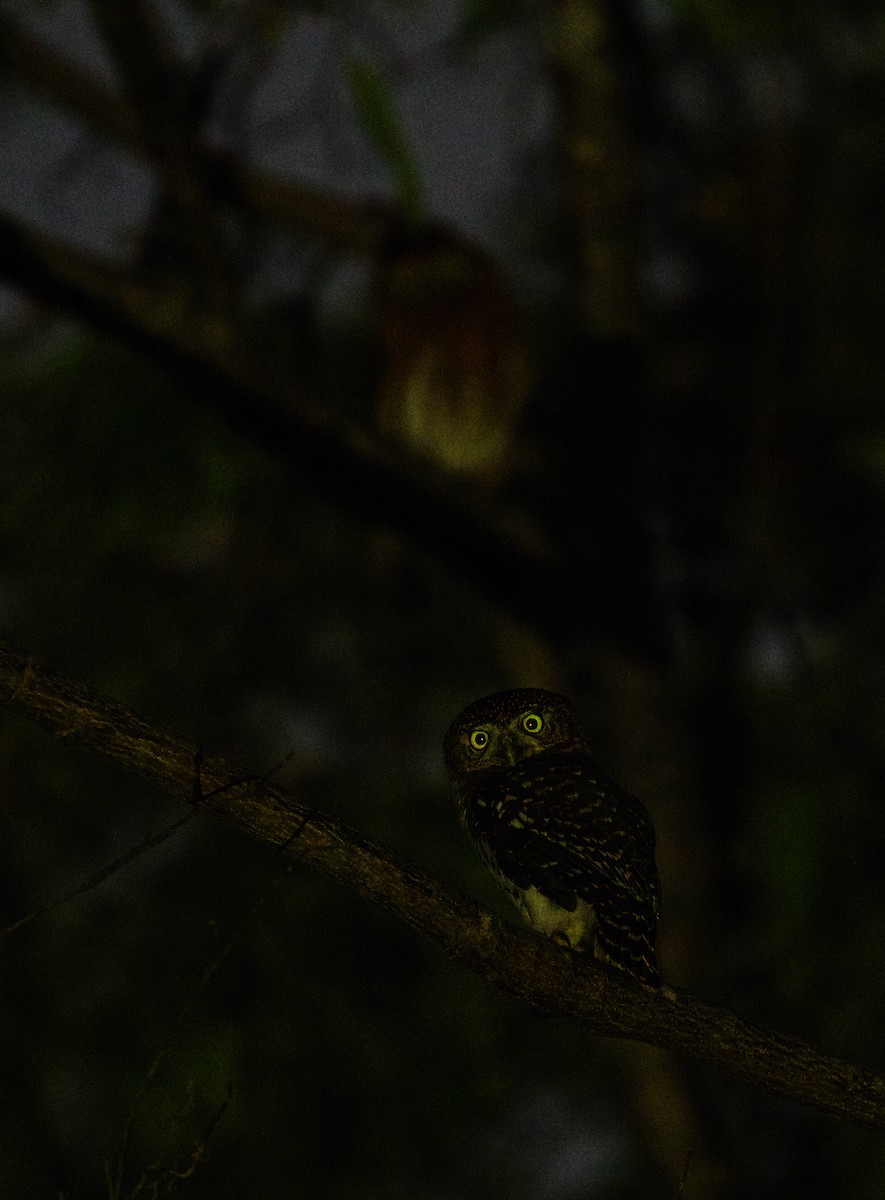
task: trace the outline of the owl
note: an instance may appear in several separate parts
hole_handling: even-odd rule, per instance
[[[459,714],[445,735],[444,754],[449,775],[456,788],[456,807],[462,824],[478,846],[492,872],[531,927],[578,952],[589,951],[653,987],[661,986],[654,945],[660,905],[660,886],[654,858],[656,836],[645,806],[604,774],[593,761],[577,715],[565,697],[540,689],[515,689],[479,699]]]

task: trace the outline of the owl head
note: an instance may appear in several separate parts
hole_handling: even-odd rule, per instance
[[[469,773],[502,769],[513,765],[522,758],[550,751],[589,751],[578,717],[568,701],[557,693],[539,689],[515,689],[494,694],[477,700],[462,711],[449,728],[444,741],[444,755],[450,777],[456,781]]]

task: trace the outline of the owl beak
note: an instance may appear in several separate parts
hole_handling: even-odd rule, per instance
[[[517,760],[517,746],[515,740],[507,735],[500,736],[496,749],[500,758],[510,766],[516,765]]]

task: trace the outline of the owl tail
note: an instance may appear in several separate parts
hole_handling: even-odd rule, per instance
[[[631,909],[606,905],[604,913],[597,904],[596,944],[601,958],[628,972],[645,984],[654,988],[661,987],[661,979],[657,964],[654,941],[656,924],[649,914]]]

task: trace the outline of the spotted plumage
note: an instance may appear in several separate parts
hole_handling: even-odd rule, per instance
[[[626,970],[653,987],[661,985],[655,955],[655,934],[660,905],[660,888],[654,859],[655,839],[653,825],[642,803],[617,785],[595,765],[575,711],[564,697],[539,689],[516,689],[480,699],[464,710],[448,729],[444,744],[445,761],[456,790],[458,815],[494,874],[530,926],[578,951],[591,950],[600,958]]]

